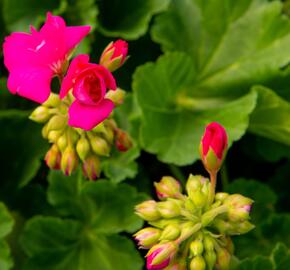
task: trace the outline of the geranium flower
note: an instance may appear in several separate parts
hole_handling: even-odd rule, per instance
[[[68,58],[72,51],[90,31],[90,26],[73,26],[67,27],[63,19],[58,16],[53,16],[48,12],[46,21],[39,31],[35,30],[31,25],[30,29],[31,33],[14,32],[6,38],[3,46],[4,54],[4,63],[10,73],[8,80],[8,88],[11,93],[19,95],[37,102],[42,103],[49,97],[50,91],[50,84],[53,76],[62,74],[65,68]]]
[[[69,120],[68,125],[81,128],[85,130],[90,130],[109,116],[114,107],[114,103],[110,100],[105,98],[107,89],[116,90],[116,83],[114,78],[110,71],[101,65],[89,63],[89,55],[78,55],[70,64],[67,74],[64,78],[61,88],[60,97],[64,98],[71,89],[75,99],[69,109]]]

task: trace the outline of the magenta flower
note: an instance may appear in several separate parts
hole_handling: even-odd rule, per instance
[[[31,25],[31,33],[27,33],[15,32],[6,38],[3,46],[4,54],[4,63],[10,73],[8,80],[8,88],[11,93],[19,95],[37,102],[42,103],[49,97],[50,91],[50,84],[53,76],[62,74],[66,63],[71,52],[90,31],[90,26],[75,26],[67,27],[63,19],[58,16],[53,16],[48,12],[46,21],[39,31],[35,30]]]
[[[61,86],[60,97],[64,98],[71,89],[75,99],[69,109],[69,120],[68,124],[71,126],[81,128],[85,130],[90,130],[109,116],[114,107],[114,103],[110,100],[105,98],[106,91],[109,89],[116,90],[116,82],[111,72],[101,65],[89,63],[89,55],[79,55],[72,61],[70,66]]]

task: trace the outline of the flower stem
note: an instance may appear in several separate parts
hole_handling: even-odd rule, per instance
[[[217,172],[211,172],[210,175],[210,179],[211,183],[210,184],[210,188],[208,200],[208,207],[213,203],[215,195],[216,183]]]

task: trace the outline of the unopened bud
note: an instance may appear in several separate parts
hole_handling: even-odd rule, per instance
[[[202,256],[197,256],[193,258],[190,263],[190,270],[205,270],[206,268],[206,264]]]
[[[155,182],[154,184],[158,198],[162,200],[162,199],[169,198],[175,198],[177,199],[181,197],[181,187],[179,182],[172,177],[169,176],[165,176],[164,178],[163,176],[160,182]]]
[[[203,192],[197,190],[192,198],[193,201],[196,206],[196,207],[201,208],[205,206],[207,202],[208,198]]]
[[[202,191],[202,190],[205,185],[207,186],[209,182],[207,178],[204,177],[199,175],[195,176],[191,174],[187,181],[186,186],[186,190],[189,197],[194,201],[194,198],[197,191]]]
[[[48,131],[47,124],[45,124],[42,129],[41,133],[42,133],[43,138],[47,138],[48,134]]]
[[[86,158],[83,162],[82,169],[85,176],[86,177],[90,180],[96,180],[100,175],[101,170],[99,158],[95,155],[91,155],[87,157]]]
[[[47,124],[47,127],[49,131],[54,130],[56,130],[63,129],[67,122],[67,118],[61,115],[55,115],[51,117]]]
[[[121,152],[125,152],[129,150],[133,145],[132,139],[131,138],[128,134],[128,133],[120,129],[117,129],[116,132],[116,139],[115,144],[117,149]]]
[[[106,95],[106,98],[111,100],[115,105],[116,106],[121,105],[123,103],[125,95],[126,95],[126,92],[123,90],[119,88],[115,89],[117,90],[109,90]]]
[[[128,51],[128,43],[122,40],[118,40],[115,42],[111,42],[105,49],[102,54],[100,58],[100,64],[104,66],[112,72],[122,66],[125,61],[127,57]]]
[[[204,249],[202,241],[202,239],[197,239],[193,241],[192,241],[190,245],[190,251],[193,256],[197,256],[202,254]]]
[[[179,238],[180,241],[183,241],[187,239],[193,235],[194,233],[198,232],[201,228],[201,223],[195,223],[191,221],[188,221],[181,224],[181,234]]]
[[[158,229],[150,227],[147,227],[137,232],[134,236],[135,240],[138,242],[138,246],[141,248],[148,249],[152,247],[153,245],[157,244],[161,233],[162,232]]]
[[[58,107],[56,106],[60,105],[61,101],[59,95],[56,94],[51,92],[50,96],[49,97],[43,104],[43,106],[50,107]]]
[[[157,204],[156,201],[152,200],[147,200],[149,201],[145,201],[139,204],[135,207],[136,213],[139,216],[145,220],[149,221],[153,221],[158,219],[161,217],[159,212],[157,208]]]
[[[228,270],[230,266],[231,255],[230,254],[225,248],[221,248],[217,250],[217,255],[216,268],[219,270]]]
[[[168,224],[170,225],[166,226],[161,235],[160,240],[173,240],[177,239],[180,235],[181,232],[179,226],[175,224]]]
[[[234,227],[232,231],[230,231],[230,234],[235,234],[239,235],[240,234],[244,234],[250,231],[256,227],[251,223],[248,221],[246,220],[242,222],[239,222],[232,227]]]
[[[76,150],[81,160],[84,161],[88,155],[90,151],[90,145],[88,140],[87,140],[85,136],[81,136],[81,137],[77,142],[76,146]]]
[[[225,157],[228,145],[228,141],[226,132],[223,126],[215,122],[213,122],[206,126],[206,129],[201,141],[200,146],[200,151],[201,159],[207,171],[211,174],[216,173],[220,168]]]
[[[214,266],[216,262],[216,256],[217,258],[215,251],[207,251],[204,253],[204,257],[208,268],[208,270],[213,270]]]
[[[209,235],[205,235],[203,241],[205,250],[208,251],[212,251],[214,250],[215,242],[214,238]]]
[[[67,139],[67,137],[65,133],[63,134],[59,137],[57,141],[57,145],[59,148],[61,152],[65,152],[64,151],[66,148],[68,144]]]
[[[168,266],[170,262],[175,255],[177,251],[177,244],[173,242],[166,242],[168,243],[158,244],[153,246],[149,251],[146,256],[147,258],[147,269],[149,270],[162,269]]]
[[[29,119],[33,120],[34,122],[41,123],[45,123],[50,117],[49,109],[47,107],[43,106],[38,106],[32,113],[29,117]]]
[[[221,219],[215,219],[213,223],[213,225],[219,232],[223,234],[224,233],[229,233],[229,231],[231,231],[233,227],[228,221],[225,221]]]
[[[77,154],[74,148],[70,145],[68,145],[63,154],[61,160],[61,168],[64,174],[68,176],[72,174],[73,171],[75,171],[78,165],[78,159]]]
[[[50,169],[54,169],[56,170],[60,169],[61,155],[61,153],[58,148],[54,143],[47,153],[45,157],[45,161],[47,165]]]
[[[54,143],[56,143],[61,135],[63,134],[63,130],[51,130],[50,132],[49,130],[47,137],[49,141],[49,142]]]
[[[160,213],[162,217],[167,218],[172,218],[176,217],[180,215],[180,210],[181,212],[180,206],[176,201],[170,200],[171,201],[167,200],[169,201],[159,202],[157,204],[158,210]]]
[[[106,140],[96,135],[90,137],[90,144],[92,148],[92,149],[97,155],[104,156],[109,156],[111,150],[109,145]]]
[[[215,200],[217,201],[221,201],[222,202],[230,195],[227,193],[223,192],[219,192],[215,194]]]

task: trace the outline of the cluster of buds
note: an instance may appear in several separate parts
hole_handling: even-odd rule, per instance
[[[106,119],[90,131],[86,131],[82,129],[72,127],[67,124],[68,120],[68,109],[73,99],[72,95],[68,95],[62,101],[57,94],[51,93],[49,99],[40,106],[35,109],[30,116],[30,119],[36,122],[44,124],[42,131],[42,136],[49,141],[52,145],[45,157],[46,164],[51,169],[61,169],[67,175],[71,175],[77,168],[80,163],[84,174],[89,180],[94,180],[99,177],[101,170],[101,161],[110,156],[113,145],[120,151],[127,151],[132,145],[132,141],[129,135],[124,131],[119,128],[112,117]],[[108,92],[115,104],[121,103],[119,97],[123,97],[124,90],[118,89],[112,93]]]
[[[208,126],[204,136],[208,136],[208,140],[202,140],[203,147],[207,143],[207,151],[204,151],[205,155],[211,150],[210,156],[206,157],[207,161],[205,165],[211,176],[211,181],[207,177],[190,175],[185,186],[186,194],[182,194],[182,189],[180,183],[174,178],[167,176],[162,178],[160,182],[155,183],[156,194],[160,201],[148,200],[137,205],[135,209],[137,215],[149,223],[147,227],[137,232],[134,236],[140,248],[149,250],[146,256],[148,270],[206,270],[210,270],[214,269],[223,270],[228,270],[230,267],[230,262],[234,251],[235,250],[230,236],[244,234],[253,229],[254,225],[250,223],[250,212],[253,201],[249,198],[243,196],[239,194],[230,194],[222,192],[212,194],[212,186],[215,179],[215,174],[218,170],[225,155],[226,147],[220,149],[214,144],[215,140],[221,145],[227,146],[227,136],[218,136],[225,141],[216,140],[216,134],[221,134],[218,132],[212,132],[211,127],[216,127],[222,131],[225,131],[219,124],[213,123]],[[217,157],[216,153],[217,148],[221,151]],[[211,130],[212,136],[206,133]]]

